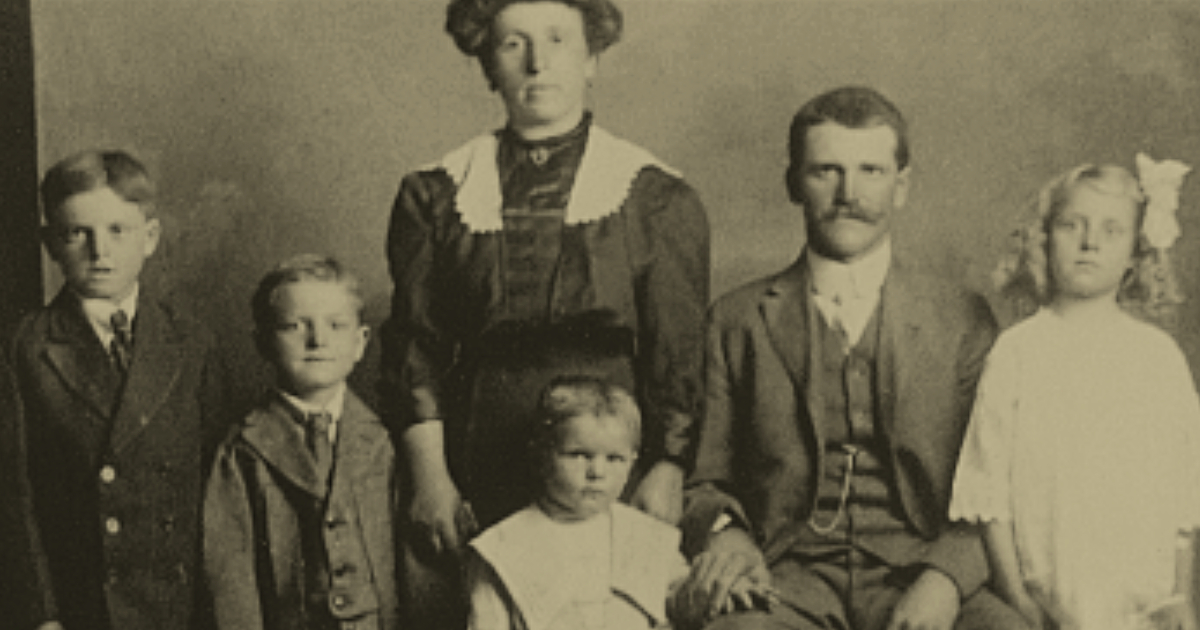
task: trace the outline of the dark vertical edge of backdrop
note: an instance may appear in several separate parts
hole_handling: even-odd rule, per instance
[[[31,0],[0,0],[0,331],[6,335],[22,314],[40,305],[42,300],[42,280],[40,248],[38,237],[39,219],[37,200],[37,145],[31,13]]]

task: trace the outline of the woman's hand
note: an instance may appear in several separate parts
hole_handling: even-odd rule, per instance
[[[470,508],[462,499],[458,489],[450,475],[444,454],[442,422],[432,420],[411,426],[404,434],[404,445],[410,462],[413,484],[413,495],[408,514],[420,542],[427,542],[432,552],[439,555],[447,552],[458,554],[469,538],[477,532],[478,527]]]
[[[463,501],[455,484],[448,474],[442,475],[428,475],[423,482],[417,484],[409,511],[409,518],[420,536],[427,542],[434,554],[450,553],[459,554],[468,539],[476,533],[477,526],[469,506]]]
[[[631,505],[656,518],[673,526],[678,524],[682,516],[683,504],[683,487],[684,472],[678,465],[664,460],[654,465],[642,480],[630,499]]]

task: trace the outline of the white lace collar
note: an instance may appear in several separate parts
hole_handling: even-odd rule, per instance
[[[619,139],[593,124],[591,128],[565,213],[565,221],[568,225],[581,224],[599,220],[619,211],[638,173],[646,166],[655,166],[673,175],[679,175],[645,150],[627,141]],[[503,202],[497,163],[498,137],[490,133],[476,138],[445,156],[437,166],[447,173],[458,187],[455,204],[464,224],[474,233],[501,231],[503,227],[501,213]]]

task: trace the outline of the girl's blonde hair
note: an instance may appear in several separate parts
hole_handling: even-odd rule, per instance
[[[1131,257],[1132,267],[1123,280],[1117,296],[1118,303],[1134,314],[1153,319],[1160,317],[1171,307],[1183,302],[1166,250],[1151,247],[1142,229],[1145,219],[1147,200],[1137,179],[1126,169],[1120,166],[1083,164],[1055,177],[1041,189],[1030,217],[1013,233],[1011,247],[993,274],[993,282],[1003,295],[1013,301],[1020,317],[1028,316],[1052,300],[1055,290],[1049,271],[1049,233],[1054,221],[1077,187],[1085,186],[1104,194],[1127,199],[1136,210],[1135,227],[1137,233]]]

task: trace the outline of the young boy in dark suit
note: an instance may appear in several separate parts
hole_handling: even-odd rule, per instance
[[[196,321],[160,302],[138,283],[144,263],[157,248],[161,230],[153,205],[155,189],[143,165],[123,151],[89,151],[65,159],[49,170],[40,186],[45,217],[44,245],[65,276],[65,286],[51,303],[23,319],[12,341],[11,356],[25,410],[23,450],[32,511],[30,541],[17,551],[34,567],[25,586],[34,599],[12,627],[120,630],[198,627],[205,617],[197,599],[201,494],[210,456],[222,432],[223,389],[212,336]]]
[[[304,254],[286,261],[263,278],[252,300],[258,349],[275,370],[278,386],[221,444],[205,498],[205,564],[214,598],[218,626],[223,630],[333,630],[339,628],[398,629],[399,607],[395,568],[394,518],[397,503],[392,442],[382,422],[345,384],[364,352],[369,329],[361,323],[362,300],[355,279],[334,259]]]

